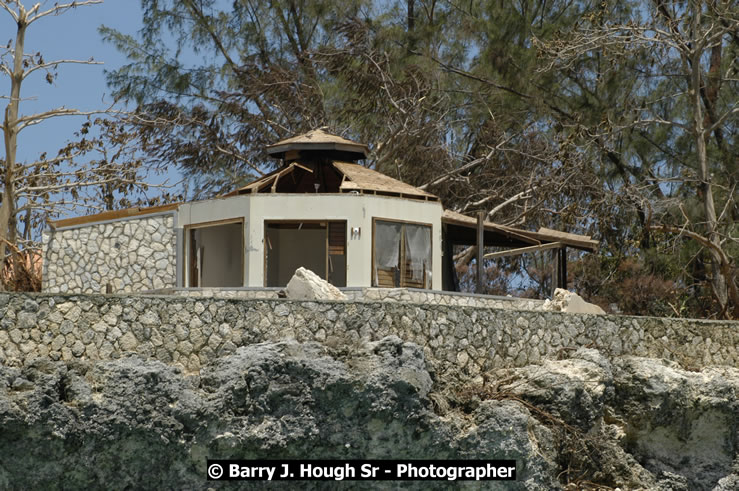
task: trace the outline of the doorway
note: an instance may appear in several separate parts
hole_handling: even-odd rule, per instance
[[[346,286],[347,263],[346,258],[346,221],[265,221],[265,287],[285,287],[300,266],[308,269],[335,286],[340,287]]]
[[[187,255],[186,287],[243,287],[243,265],[244,258],[243,235],[243,219],[238,221],[205,223],[193,225],[186,227]]]

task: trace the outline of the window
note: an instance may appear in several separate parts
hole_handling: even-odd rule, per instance
[[[322,222],[310,221],[299,222],[291,221],[270,221],[265,223],[265,285],[269,287],[285,287],[299,267],[309,269],[335,286],[340,287],[346,286],[346,221],[326,221]]]
[[[243,287],[243,263],[244,259],[243,236],[243,220],[236,221],[205,223],[186,227],[187,254],[186,285],[190,287]]]
[[[375,219],[373,223],[373,273],[372,285],[380,287],[391,287],[431,288],[431,233],[432,227],[428,225]]]

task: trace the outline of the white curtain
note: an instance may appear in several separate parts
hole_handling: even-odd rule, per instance
[[[402,224],[399,223],[375,221],[375,226],[375,284],[378,284],[377,269],[390,270],[399,266],[399,260],[400,238]]]
[[[418,225],[405,224],[405,258],[409,263],[413,281],[423,281],[425,271],[427,278],[430,278],[431,262],[431,227]]]

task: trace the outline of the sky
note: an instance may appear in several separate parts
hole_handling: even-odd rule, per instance
[[[79,7],[58,16],[48,16],[37,21],[28,28],[26,34],[26,53],[41,52],[45,61],[60,59],[88,60],[91,56],[103,65],[60,65],[57,78],[51,86],[44,80],[45,74],[42,70],[28,76],[22,87],[20,113],[26,115],[63,106],[87,111],[106,109],[112,102],[103,71],[115,69],[126,63],[126,59],[112,45],[103,43],[97,31],[102,24],[132,35],[141,28],[141,10],[138,0],[106,0],[103,4]],[[84,123],[85,117],[64,117],[52,119],[25,130],[19,135],[18,162],[34,160],[43,152],[53,155],[69,141],[74,139],[74,133]],[[0,10],[0,44],[5,45],[9,39],[15,39],[15,24],[7,12]],[[10,89],[10,79],[0,74],[0,94],[8,96]],[[42,11],[53,6],[56,0],[42,2]],[[22,0],[28,9],[39,0]],[[8,100],[0,100],[0,110],[4,111]]]

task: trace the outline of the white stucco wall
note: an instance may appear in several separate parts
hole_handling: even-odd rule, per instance
[[[371,287],[372,259],[372,218],[407,221],[432,225],[432,289],[441,290],[441,266],[442,262],[441,225],[442,205],[438,202],[369,195],[339,194],[252,194],[180,205],[178,216],[178,226],[183,227],[196,224],[244,217],[244,240],[246,255],[244,270],[245,286],[264,287],[264,220],[347,220],[347,286]],[[351,230],[358,227],[362,231],[359,238],[352,237]]]

